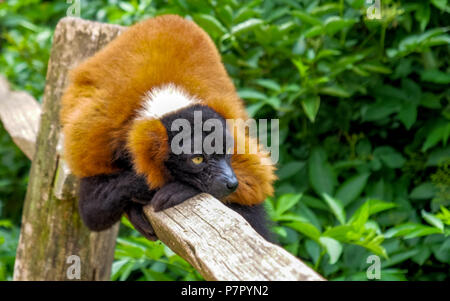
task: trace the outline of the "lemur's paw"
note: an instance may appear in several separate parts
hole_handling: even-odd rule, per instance
[[[127,176],[129,179],[129,192],[131,196],[131,200],[136,203],[140,204],[145,205],[150,203],[156,191],[150,189],[144,176],[137,174],[131,171]]]
[[[155,194],[151,202],[151,203],[154,208],[155,212],[161,211],[169,208],[179,204],[192,197],[200,193],[198,190],[190,186],[177,182],[173,182],[164,186],[159,190]]]
[[[135,203],[130,203],[125,210],[129,220],[134,227],[138,231],[145,237],[150,240],[155,241],[158,239],[155,233],[153,228],[148,220],[145,216],[143,210],[143,206]]]

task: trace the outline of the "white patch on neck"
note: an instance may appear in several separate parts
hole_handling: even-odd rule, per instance
[[[180,87],[179,87],[171,83],[163,86],[154,88],[146,93],[144,96],[142,106],[138,113],[138,119],[159,119],[164,116],[184,108],[185,108],[201,102],[195,97],[190,95]]]

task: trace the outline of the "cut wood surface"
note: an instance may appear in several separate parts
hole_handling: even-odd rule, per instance
[[[39,132],[37,139],[32,134],[37,132],[39,110],[34,110],[27,114],[13,127],[8,125],[12,119],[0,116],[7,130],[15,133],[27,129],[29,141],[36,141],[37,146],[30,173],[30,180],[24,207],[21,231],[14,273],[14,280],[67,280],[68,256],[79,255],[81,266],[81,280],[109,280],[118,225],[109,230],[97,233],[89,232],[78,216],[76,194],[78,181],[71,173],[61,156],[62,154],[58,115],[60,98],[68,82],[67,74],[69,70],[94,53],[121,32],[121,27],[87,21],[75,18],[64,18],[59,23],[55,31],[54,40],[50,60]],[[282,248],[266,241],[246,222],[244,218],[208,194],[201,194],[175,207],[156,213],[151,206],[145,207],[145,213],[154,227],[159,238],[175,252],[187,260],[208,280],[324,280],[321,276],[297,258]]]
[[[8,83],[6,79],[0,76],[0,118],[2,121],[5,128],[12,138],[15,143],[29,159],[33,158],[37,133],[39,126],[39,121],[41,109],[39,104],[32,96],[25,92],[21,91],[11,91]]]

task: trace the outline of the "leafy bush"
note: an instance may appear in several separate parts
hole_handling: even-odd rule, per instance
[[[362,0],[320,1],[316,0],[192,1],[105,1],[95,0],[81,6],[82,18],[127,25],[148,17],[169,13],[179,14],[194,20],[207,31],[217,44],[224,62],[251,114],[256,118],[278,118],[280,122],[280,157],[276,195],[265,203],[283,247],[304,260],[327,278],[337,280],[366,280],[367,256],[374,254],[382,257],[382,280],[447,280],[450,261],[449,215],[450,191],[450,147],[447,143],[450,133],[450,90],[448,21],[450,9],[446,0],[419,1],[381,0],[381,19],[368,19],[366,2]],[[1,54],[0,69],[18,88],[30,91],[39,99],[42,94],[51,33],[58,19],[66,13],[68,4],[29,0],[0,3]],[[198,275],[180,258],[159,243],[147,242],[125,227],[120,231],[112,279],[126,280],[157,279],[199,279]],[[24,183],[24,174],[8,174],[8,179]],[[9,162],[1,162],[0,170],[11,170]]]

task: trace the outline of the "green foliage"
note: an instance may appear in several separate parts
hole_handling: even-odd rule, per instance
[[[382,280],[448,280],[448,267],[450,263],[449,213],[450,199],[450,148],[448,141],[450,134],[450,70],[448,62],[450,40],[448,22],[450,8],[447,1],[381,0],[381,19],[368,19],[366,3],[360,0],[244,1],[227,0],[221,1],[93,0],[82,4],[81,17],[88,19],[128,25],[144,18],[167,13],[175,13],[193,19],[209,33],[220,50],[225,64],[247,106],[250,115],[256,118],[278,118],[280,122],[280,157],[276,195],[265,203],[283,247],[304,260],[330,280],[366,280],[367,256],[376,254],[382,257]],[[34,0],[12,1],[0,4],[0,71],[18,88],[27,90],[39,99],[42,95],[51,35],[57,20],[66,14],[67,3]],[[146,241],[125,227],[121,230],[113,271],[113,280],[147,280],[200,279],[191,267],[161,244]],[[0,137],[5,142],[0,145],[0,205],[22,199],[26,181],[24,170],[29,166],[2,130]],[[6,266],[6,276],[11,274],[11,265],[0,259],[0,263]],[[11,182],[20,185],[6,193],[1,190],[11,186]]]
[[[123,218],[121,224],[134,231],[131,233],[119,235],[115,252],[115,260],[112,269],[112,280],[153,280],[157,281],[180,280],[202,280],[201,276],[194,270],[192,266],[179,256],[177,255],[166,246],[160,242],[152,242],[139,235],[134,229],[127,219]]]
[[[0,219],[0,281],[8,280],[12,280],[12,274],[16,253],[17,244],[19,236],[19,228],[12,224],[11,220],[4,220]]]

